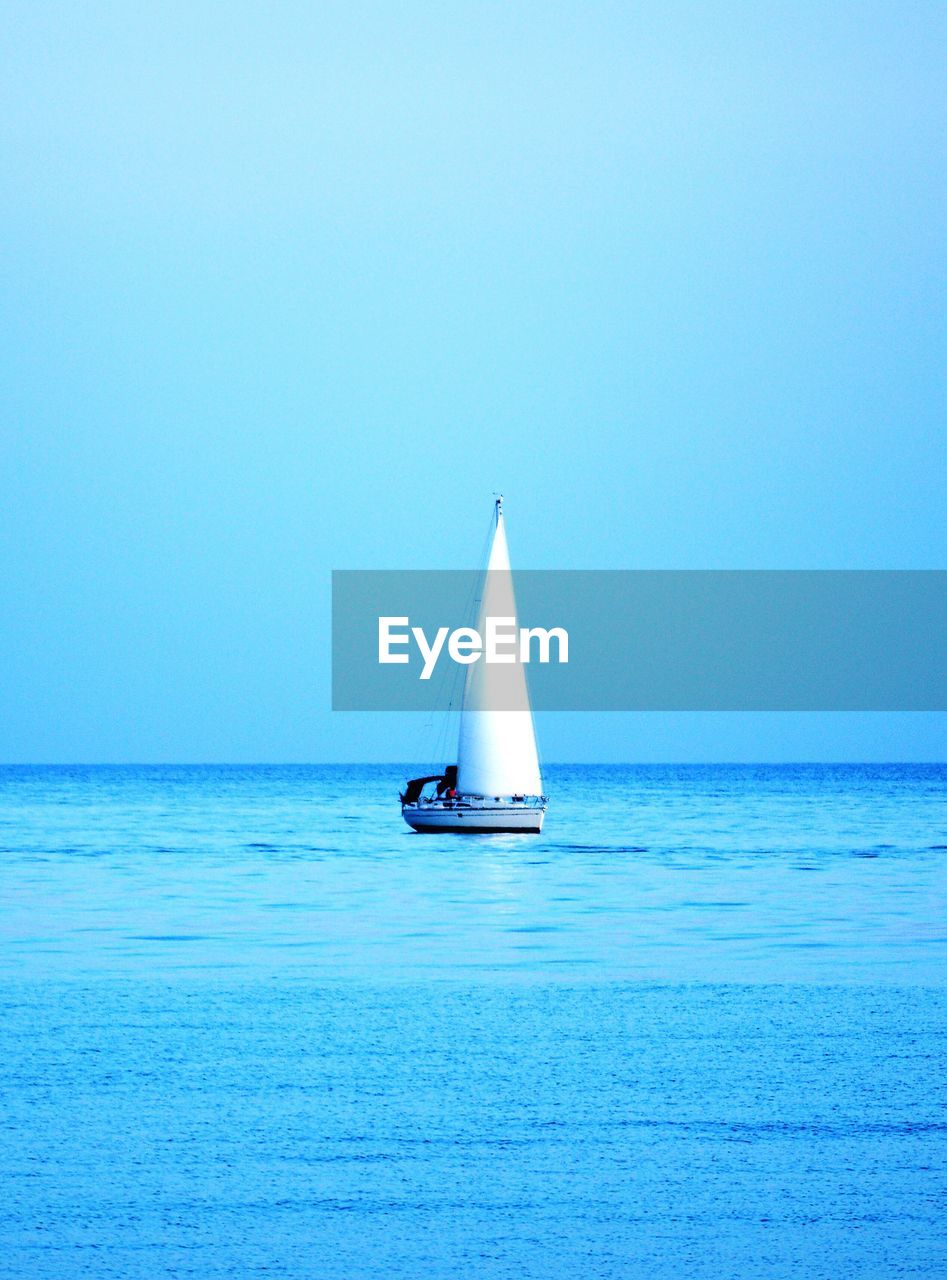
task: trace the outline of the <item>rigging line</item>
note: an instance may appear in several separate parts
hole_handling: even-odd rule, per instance
[[[456,744],[458,739],[463,690],[466,686],[467,668],[461,669],[461,664],[453,663],[441,682],[437,694],[437,703],[441,704],[442,695],[446,692],[446,710],[443,714],[438,742],[438,760],[447,763],[449,747],[453,747],[449,753],[456,757]],[[485,582],[487,558],[495,530],[495,508],[483,539],[478,560],[481,569],[470,572],[470,584],[461,616],[461,622],[472,627],[476,625]],[[449,686],[445,691],[444,684],[449,680]]]
[[[435,669],[434,677],[435,687],[431,708],[425,713],[419,732],[417,758],[414,762],[419,764],[426,760],[430,768],[437,769],[443,765],[442,755],[446,752],[451,719],[458,696],[458,677],[457,664],[451,664],[455,669],[449,673],[440,662]],[[478,572],[471,570],[472,585],[466,599],[461,615],[461,624],[473,625],[476,619],[472,616],[479,585]],[[487,532],[478,562],[484,566],[492,532],[492,523]],[[433,762],[426,753],[432,743],[436,753]],[[438,732],[434,732],[435,716],[439,722]],[[449,679],[451,686],[445,687]]]
[[[459,704],[462,694],[461,683],[466,677],[466,669],[461,670],[461,664],[449,662],[446,669],[439,673],[439,685],[436,695],[436,705],[445,706],[443,699],[446,697],[446,708],[441,713],[441,727],[437,742],[438,758],[442,764],[457,762],[447,758],[449,740],[455,725],[459,723]]]
[[[473,589],[467,603],[467,613],[468,625],[475,626],[478,618],[479,611],[486,585],[488,568],[488,554],[491,548],[496,528],[496,510],[494,506],[481,548],[478,563],[480,567],[473,575]]]
[[[434,677],[436,683],[432,708],[427,714],[423,723],[424,740],[430,742],[434,716],[440,716],[440,727],[434,742],[436,754],[433,761],[429,761],[431,770],[437,770],[447,764],[447,750],[452,727],[459,723],[460,681],[466,678],[466,668],[461,673],[460,664],[451,662],[449,666],[452,670],[436,669]],[[471,572],[471,582],[462,615],[462,622],[475,627],[486,582],[487,558],[496,527],[496,507],[494,504],[478,558],[481,568]],[[446,694],[446,710],[438,712],[437,708],[445,705]],[[424,759],[419,752],[418,761]]]
[[[442,674],[436,697],[436,703],[441,704],[442,695],[446,692],[446,711],[443,715],[441,732],[438,738],[438,745],[442,755],[447,751],[448,738],[455,723],[459,723],[459,703],[462,695],[461,680],[466,681],[467,667],[461,671],[461,664],[452,663],[450,671]],[[485,583],[487,557],[495,527],[495,511],[487,528],[478,559],[481,569],[471,572],[471,581],[461,617],[463,624],[475,626]],[[449,687],[445,690],[444,685],[449,679]]]
[[[460,676],[458,664],[444,661],[437,664],[433,678],[433,690],[432,709],[427,713],[426,726],[432,731],[434,717],[438,717],[439,725],[437,734],[429,733],[428,742],[433,741],[435,757],[431,764],[434,771],[444,767],[448,762],[445,754],[448,748],[448,738],[451,726],[451,715],[458,697],[458,683]]]

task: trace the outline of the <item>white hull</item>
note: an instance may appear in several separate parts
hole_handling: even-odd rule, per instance
[[[418,832],[537,833],[541,831],[546,805],[517,801],[488,803],[435,802],[412,805],[403,805],[402,812],[405,822]]]

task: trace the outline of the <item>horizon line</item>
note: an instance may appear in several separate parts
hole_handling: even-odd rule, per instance
[[[245,761],[223,760],[99,760],[25,761],[0,761],[0,769],[29,768],[244,768],[374,767],[409,768],[425,765],[425,761],[353,760],[289,760],[283,761],[249,760]],[[809,767],[816,765],[837,766],[862,766],[869,765],[902,766],[908,765],[947,766],[947,761],[931,759],[792,759],[670,760],[544,760],[541,767],[704,767],[733,766],[756,767],[760,766]]]

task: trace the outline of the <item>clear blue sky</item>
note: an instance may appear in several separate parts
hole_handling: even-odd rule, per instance
[[[395,716],[333,716],[328,710],[328,582],[332,567],[468,567],[477,561],[493,490],[506,492],[512,555],[521,567],[945,568],[944,293],[947,9],[936,3],[553,4],[5,4],[0,18],[2,167],[2,465],[0,471],[0,760],[397,760],[418,750],[418,725]],[[543,725],[544,754],[552,759],[945,758],[945,717],[561,716]]]

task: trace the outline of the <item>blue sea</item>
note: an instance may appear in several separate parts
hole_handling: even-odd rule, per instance
[[[0,770],[0,1277],[71,1277],[510,1278],[943,1277],[947,1268],[947,766],[549,766],[545,776],[551,801],[543,836],[418,836],[402,824],[396,796],[411,766],[11,767]]]

